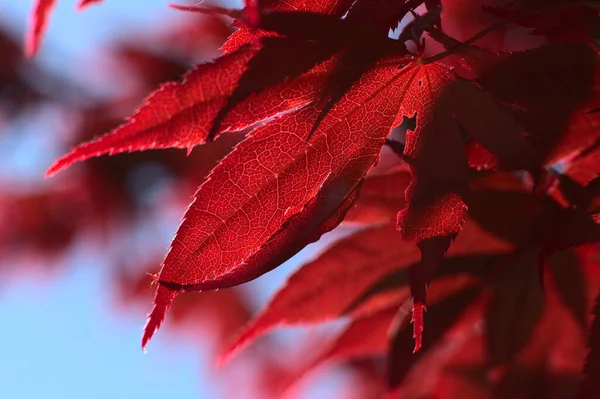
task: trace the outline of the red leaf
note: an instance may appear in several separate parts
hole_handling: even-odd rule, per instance
[[[430,306],[428,313],[431,321],[431,326],[423,330],[423,345],[422,350],[413,355],[412,351],[413,333],[409,330],[401,326],[391,333],[390,344],[390,349],[388,355],[388,387],[391,389],[398,387],[403,381],[410,368],[414,364],[434,346],[438,341],[450,328],[467,307],[473,304],[473,302],[481,292],[481,288],[471,288],[460,292],[437,304]]]
[[[471,242],[475,248],[471,251],[465,248],[463,252],[468,251],[469,255],[453,256],[448,256],[441,264],[427,291],[428,301],[434,301],[446,295],[474,284],[481,283],[482,279],[491,274],[498,264],[510,256],[501,252],[489,254],[485,250],[479,255],[480,248],[476,248],[477,242]],[[382,278],[359,296],[349,307],[347,312],[359,317],[393,306],[408,298],[409,271],[403,268],[396,270]]]
[[[330,58],[334,52],[331,46],[310,42],[278,37],[265,37],[261,42],[261,47],[247,64],[247,68],[240,77],[237,85],[215,117],[208,136],[210,141],[219,132],[220,126],[229,112],[249,97],[262,92],[268,88],[285,81],[294,79],[312,69],[318,64]]]
[[[207,283],[216,288],[221,280],[234,278],[239,282],[256,277],[253,270],[246,268],[245,262],[262,248],[285,224],[290,218],[301,211],[328,181],[344,183],[339,192],[346,193],[352,191],[377,159],[381,148],[396,116],[400,91],[397,83],[402,74],[391,60],[385,60],[382,65],[374,68],[357,83],[354,90],[337,105],[311,138],[307,139],[320,109],[311,105],[287,114],[255,130],[226,157],[211,173],[206,181],[198,190],[164,262],[159,277],[159,284],[177,286],[197,286]],[[153,320],[163,319],[165,306],[157,306],[150,315],[151,327],[158,324]],[[145,336],[149,337],[154,332],[148,329]]]
[[[350,209],[344,221],[353,223],[370,224],[388,223],[394,220],[398,209],[404,206],[405,202],[404,193],[410,182],[410,176],[407,170],[402,170],[391,174],[379,175],[366,178],[362,186],[356,205]]]
[[[585,330],[587,327],[587,300],[585,278],[584,270],[576,253],[572,251],[563,251],[551,255],[548,260],[548,264],[555,287],[562,301],[570,311],[572,316],[577,320]]]
[[[99,3],[104,0],[80,0],[80,1],[77,6],[78,9],[81,10],[85,8],[90,5],[94,4]]]
[[[336,318],[348,312],[355,312],[354,305],[371,286],[394,270],[404,268],[418,261],[419,255],[416,247],[400,240],[399,234],[391,224],[380,227],[364,230],[339,241],[317,259],[305,265],[289,278],[285,285],[271,300],[268,306],[247,325],[225,354],[227,356],[249,343],[259,335],[266,332],[279,325],[306,324],[320,322]],[[475,224],[468,223],[463,232],[450,250],[450,254],[502,252],[508,249],[506,245],[482,231]],[[371,314],[385,307],[372,307]],[[363,308],[359,314],[364,315],[370,313]]]
[[[397,309],[387,309],[367,317],[358,319],[351,322],[322,355],[321,354],[311,367],[315,367],[324,362],[332,360],[344,360],[377,355],[385,355],[388,347],[388,333],[391,324],[397,312]]]
[[[583,376],[584,376],[577,399],[595,399],[600,397],[600,355],[598,352],[600,348],[600,293],[596,298],[596,302],[593,310],[594,320],[591,326],[589,337],[589,348],[590,348],[583,371]]]
[[[32,57],[35,56],[39,49],[41,41],[47,27],[49,16],[56,4],[56,0],[36,0],[30,19],[31,19],[30,26],[27,32],[27,36],[25,46],[25,52],[28,57]]]
[[[538,252],[530,250],[515,253],[515,259],[493,283],[493,295],[486,313],[486,341],[489,364],[493,367],[511,362],[516,354],[523,348],[532,337],[533,330],[541,317],[544,305],[544,300],[538,278]]]
[[[406,97],[400,106],[400,115],[408,117],[418,116],[416,130],[407,132],[405,158],[410,167],[413,181],[406,192],[408,206],[398,214],[398,227],[404,240],[419,243],[423,258],[421,263],[412,269],[411,290],[415,299],[417,321],[421,321],[419,310],[426,304],[425,292],[426,287],[447,250],[452,238],[459,232],[464,222],[466,207],[462,198],[467,187],[468,177],[468,166],[464,139],[460,131],[459,123],[485,147],[503,160],[534,170],[536,164],[535,156],[525,141],[523,131],[509,115],[496,105],[490,97],[440,64],[416,64],[405,67],[410,76],[406,83]],[[418,344],[420,326],[415,324]]]
[[[458,233],[464,221],[465,206],[461,197],[466,187],[468,172],[464,140],[459,129],[458,122],[485,147],[505,160],[533,169],[535,165],[535,156],[524,140],[523,131],[510,116],[495,104],[490,97],[464,80],[458,78],[449,70],[439,64],[413,65],[404,68],[413,71],[406,88],[408,95],[401,105],[400,114],[409,117],[417,115],[417,128],[407,134],[405,153],[414,180],[407,192],[408,206],[398,216],[398,225],[404,239],[415,242],[434,237]]]
[[[305,265],[290,277],[286,283],[263,310],[242,332],[235,340],[233,346],[224,354],[227,356],[244,346],[259,335],[281,324],[315,323],[339,317],[362,292],[390,271],[407,265],[418,260],[418,252],[416,247],[402,242],[393,225],[389,225],[379,228],[362,231],[338,242],[317,259]]]
[[[187,148],[189,153],[194,146],[205,143],[213,120],[233,90],[239,78],[245,69],[245,64],[256,53],[247,47],[211,63],[202,65],[186,75],[183,83],[170,82],[164,85],[146,99],[145,103],[129,121],[115,130],[95,140],[81,145],[54,163],[48,170],[47,175],[52,175],[76,162],[102,155],[162,148]],[[220,132],[240,130],[279,113],[304,104],[310,100],[320,85],[324,67],[319,67],[289,84],[274,87],[241,104],[230,112],[221,125]]]
[[[256,278],[280,265],[294,255],[311,242],[317,241],[323,234],[333,229],[341,222],[345,215],[356,199],[359,186],[348,194],[342,185],[329,182],[328,187],[324,189],[307,205],[303,211],[291,217],[277,233],[255,253],[248,258],[235,274],[221,276],[220,280],[212,280],[199,284],[183,285],[162,283],[156,293],[157,297],[152,312],[149,316],[142,341],[143,348],[156,330],[160,327],[165,314],[169,310],[170,304],[178,293],[184,291],[201,291],[234,286]],[[338,198],[341,190],[342,197]]]
[[[336,16],[341,16],[348,8],[352,4],[352,0],[296,0],[292,1],[266,0],[261,3],[261,9],[271,11],[301,11],[325,14]],[[226,54],[230,53],[247,44],[254,38],[265,36],[270,36],[275,35],[270,32],[266,32],[250,28],[243,24],[235,20],[233,26],[239,29],[231,34],[227,40],[220,49],[224,51]]]
[[[484,88],[500,100],[517,107],[513,113],[529,134],[528,140],[536,150],[538,154],[548,165],[571,160],[598,139],[599,116],[589,112],[600,107],[599,97],[600,91],[600,65],[597,54],[587,46],[576,43],[548,45],[522,53],[516,53],[504,59],[485,71],[478,81]]]

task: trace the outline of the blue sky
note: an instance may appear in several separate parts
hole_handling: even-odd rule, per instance
[[[110,299],[107,276],[102,271],[106,266],[91,252],[72,260],[67,268],[55,276],[22,276],[2,285],[0,293],[0,315],[2,322],[0,337],[0,397],[10,399],[164,398],[183,397],[217,398],[217,393],[211,389],[210,381],[204,380],[207,365],[197,344],[174,339],[168,333],[153,341],[148,354],[142,353],[139,342],[146,310],[115,311]],[[108,1],[79,13],[75,11],[75,0],[60,0],[39,56],[41,60],[56,69],[84,76],[76,61],[89,55],[110,36],[122,34],[123,29],[137,29],[160,21],[161,16],[171,16],[174,12],[166,8],[167,1],[148,0],[140,1]],[[9,167],[11,173],[41,181],[48,160],[32,157],[30,151],[14,152]],[[21,37],[33,1],[12,1],[1,4],[0,19]],[[0,138],[0,152],[6,153],[11,143]],[[45,143],[38,141],[39,147],[43,148]],[[57,57],[53,49],[59,49]]]

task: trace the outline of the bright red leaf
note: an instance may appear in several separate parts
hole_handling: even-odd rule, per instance
[[[212,63],[202,65],[185,76],[183,83],[170,82],[166,84],[146,99],[145,103],[128,122],[111,132],[95,140],[78,146],[65,156],[56,161],[48,170],[47,175],[52,175],[74,163],[102,155],[162,148],[184,148],[191,152],[193,147],[206,142],[213,120],[233,90],[249,59],[255,54],[254,50],[244,48]],[[221,132],[240,130],[279,113],[304,104],[311,100],[322,81],[323,67],[317,67],[312,71],[288,85],[277,86],[241,104],[230,112],[221,125]]]
[[[38,51],[44,34],[48,24],[49,16],[56,4],[56,0],[36,0],[30,19],[30,26],[27,32],[27,36],[25,46],[25,52],[28,57],[34,57]]]
[[[276,234],[290,218],[301,211],[327,182],[333,181],[341,193],[352,191],[378,158],[379,152],[396,116],[399,98],[402,94],[398,86],[402,74],[390,59],[374,68],[357,83],[354,91],[337,104],[315,133],[308,139],[315,119],[320,111],[316,106],[310,105],[276,119],[255,130],[226,157],[211,173],[207,180],[198,190],[164,262],[158,278],[159,284],[177,287],[212,283],[235,274],[238,281],[247,280],[254,272],[245,268],[245,262]],[[166,291],[161,290],[144,336],[144,344],[165,315]]]

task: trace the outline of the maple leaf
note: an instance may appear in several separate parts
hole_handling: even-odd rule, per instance
[[[245,262],[274,236],[291,217],[300,212],[328,181],[341,182],[340,193],[352,191],[377,159],[381,148],[396,116],[400,91],[397,84],[402,74],[391,60],[385,60],[360,79],[352,93],[339,102],[315,133],[308,139],[315,119],[320,110],[312,104],[284,115],[255,130],[228,155],[211,173],[206,181],[198,190],[163,264],[159,277],[159,285],[194,286],[238,274],[237,281],[244,281],[252,271],[245,268]],[[174,295],[160,288],[157,292],[156,305],[151,313],[143,340],[145,344],[160,323]]]
[[[115,130],[95,140],[82,144],[55,162],[48,170],[47,175],[52,175],[74,163],[102,155],[162,148],[186,148],[189,152],[195,146],[206,142],[213,120],[233,90],[247,63],[256,51],[246,47],[232,54],[219,58],[216,62],[202,65],[185,76],[182,83],[171,82],[163,85],[146,99],[144,104],[130,120]],[[322,81],[324,69],[318,67],[290,84],[273,87],[230,111],[221,126],[220,132],[241,130],[258,122],[295,107],[303,105],[310,101],[316,92]]]
[[[393,225],[389,224],[363,230],[339,241],[326,251],[317,259],[308,263],[292,275],[261,313],[256,316],[242,331],[224,355],[229,356],[260,335],[279,325],[310,324],[333,319],[349,313],[358,314],[358,306],[366,303],[366,297],[373,286],[377,286],[379,280],[389,278],[389,273],[418,263],[419,253],[415,246],[400,240],[400,236]],[[509,246],[486,234],[473,223],[467,223],[463,232],[457,239],[450,251],[451,256],[473,252],[473,241],[477,240],[479,245],[475,252],[494,253],[510,250]],[[378,303],[368,308],[359,310],[361,315],[378,311],[385,307]],[[328,289],[333,284],[337,290]],[[393,301],[391,305],[397,305],[399,301]],[[457,265],[450,260],[449,265]],[[465,284],[462,280],[457,285]]]
[[[514,54],[504,58],[482,71],[476,82],[501,101],[516,108],[512,113],[519,122],[527,131],[529,141],[546,165],[569,161],[598,140],[598,128],[600,117],[590,112],[600,106],[600,64],[597,53],[585,45],[577,43],[552,44],[528,51]]]
[[[44,35],[48,25],[49,17],[56,5],[56,0],[36,0],[34,4],[30,23],[31,25],[28,30],[25,45],[25,54],[29,57],[34,57],[38,52]],[[100,2],[104,0],[80,0],[77,7],[80,10],[91,4]]]
[[[214,284],[223,277],[232,274],[231,268],[238,269],[243,276],[249,273],[247,269],[239,266],[249,257],[268,241],[269,237],[276,232],[289,217],[301,210],[304,205],[319,189],[331,173],[340,174],[328,166],[319,173],[312,173],[314,181],[306,190],[303,196],[296,198],[288,196],[287,200],[289,205],[283,207],[293,211],[281,212],[282,200],[276,191],[272,191],[263,196],[264,190],[261,185],[273,184],[277,187],[284,185],[285,180],[279,181],[279,173],[276,168],[283,167],[282,172],[299,161],[306,162],[303,150],[310,141],[295,142],[296,149],[301,157],[299,160],[295,160],[289,148],[295,147],[280,133],[290,131],[294,125],[297,137],[302,137],[306,121],[314,120],[319,117],[320,113],[319,107],[312,105],[286,115],[279,119],[267,124],[264,128],[260,128],[250,135],[247,140],[238,146],[213,172],[206,183],[202,186],[196,195],[196,201],[191,207],[165,262],[161,274],[161,282],[168,285],[179,286],[201,287],[205,281],[210,281]],[[390,130],[394,120],[397,120],[396,106],[404,107],[401,102],[407,93],[414,80],[416,74],[409,68],[394,73],[389,66],[380,69],[388,69],[389,81],[382,86],[375,89],[368,85],[369,90],[374,90],[375,98],[388,98],[387,111],[383,114],[388,121],[378,125],[382,140]],[[248,216],[252,214],[251,210],[237,209],[237,206],[244,206],[253,207],[254,200],[269,204],[279,204],[279,208],[275,209],[275,223],[271,226],[258,225],[257,233],[247,237],[246,256],[239,252],[240,236],[235,245],[237,249],[231,248],[231,250],[223,249],[232,245],[230,240],[225,238],[229,234],[239,235],[235,232],[238,226],[243,226],[246,231],[253,223]],[[413,280],[413,297],[416,293],[416,306],[424,305],[424,288],[433,275],[436,265],[440,262],[447,247],[440,252],[435,248],[431,250],[422,250],[423,258],[421,265],[414,269],[418,271],[427,270],[426,275]],[[214,214],[214,210],[218,203],[219,196],[214,196],[214,185],[223,191],[223,181],[230,181],[232,186],[233,198],[240,195],[243,201],[238,204],[230,202],[227,208],[218,212],[218,216]],[[519,140],[514,140],[508,146],[497,140],[490,140],[482,134],[485,143],[505,157],[522,156],[517,145],[517,152],[513,148]],[[152,314],[144,340],[146,342],[159,324],[167,307],[162,299],[157,300],[157,304]],[[283,146],[291,157],[290,166],[279,165],[271,160],[267,162],[260,159],[262,154],[268,153],[272,157],[272,150],[278,150],[278,146]],[[201,240],[187,225],[190,219],[189,213],[194,212],[193,223],[199,223],[198,215],[210,215],[215,220],[211,223],[215,227],[206,227],[206,217],[203,218],[201,231],[207,231],[205,241]],[[331,135],[330,130],[336,132],[343,131],[345,137],[352,135],[358,135],[360,131],[347,131],[351,126],[340,126],[339,122],[334,122],[334,124],[317,130],[317,132],[327,132],[328,134],[321,133],[321,142],[327,143],[323,139]],[[239,176],[243,171],[235,172],[234,167],[242,167],[246,170],[255,170],[251,165],[258,162],[257,167],[265,168],[273,175],[260,178],[254,177],[249,181],[249,177]],[[464,88],[460,91],[454,91],[457,95],[470,95],[470,99],[482,103],[486,106],[490,107],[490,100],[486,101],[487,97],[482,97],[474,87],[472,92],[468,88]],[[508,130],[507,136],[520,138],[518,128],[516,132],[506,128],[513,128],[514,122],[498,117],[497,131],[503,132]],[[433,241],[420,242],[421,250],[431,242],[437,247],[439,241],[450,243],[443,237],[444,231],[435,233],[440,237],[430,237]],[[307,164],[316,165],[317,169],[323,166],[318,160],[320,156],[331,157],[330,153],[321,154],[316,147],[314,151],[315,160]],[[362,160],[358,163],[360,179],[368,170],[372,164]],[[248,185],[256,187],[256,196],[260,193],[262,197],[255,197],[240,188]],[[184,263],[182,259],[189,259],[187,254],[190,248],[199,247],[198,240],[202,243],[200,252],[192,251],[191,259],[199,259],[194,261],[188,260]],[[467,118],[463,118],[463,122],[469,122],[471,130],[479,133],[477,129],[482,127],[476,121],[472,121]],[[454,82],[455,77],[448,71],[442,69],[443,80]],[[367,158],[375,159],[383,142],[381,140],[378,145],[369,151],[374,151]],[[345,101],[351,101],[353,111],[359,109],[365,105],[356,106],[356,101],[345,97]],[[352,162],[342,160],[341,167],[351,171],[352,169],[347,163],[352,164]],[[397,97],[397,101],[389,101],[388,97],[392,95],[391,91],[394,87],[399,88],[393,92]],[[491,111],[487,110],[485,115],[497,116],[498,112],[491,106]],[[375,70],[370,70],[371,78],[381,78],[381,70],[377,76]],[[206,264],[212,258],[215,265],[212,272]],[[345,103],[337,103],[334,109],[343,111]],[[212,229],[218,229],[223,238],[218,237],[214,232],[207,233]],[[355,89],[358,96],[373,96]],[[327,120],[339,121],[337,114],[332,115]],[[227,259],[223,261],[223,253],[233,253]],[[204,191],[207,196],[203,203],[198,204],[198,200],[203,198]],[[272,143],[273,147],[264,148],[263,142]],[[365,82],[369,81],[367,76],[362,76],[360,81]],[[211,251],[222,256],[207,256]],[[461,107],[454,107],[455,113],[459,114]],[[305,137],[310,138],[313,129],[310,129]],[[419,341],[418,326],[416,332],[417,346]],[[169,293],[167,302],[173,299],[173,294]],[[159,295],[166,295],[164,290],[159,290]],[[340,151],[340,154],[351,155],[346,151]],[[416,67],[416,72],[420,71],[421,67]],[[256,148],[259,142],[262,148]],[[362,152],[368,148],[359,148]],[[461,149],[464,154],[464,144]],[[364,123],[357,126],[364,127]],[[412,274],[419,277],[418,273]],[[279,139],[281,144],[276,143]],[[256,240],[257,236],[262,238]],[[353,147],[349,147],[351,152]],[[307,151],[307,155],[311,153]]]
[[[295,0],[282,2],[278,0],[267,0],[261,2],[260,7],[263,11],[284,11],[310,12],[330,15],[334,17],[340,17],[345,13],[352,3],[350,0]],[[249,43],[255,38],[274,34],[249,27],[244,23],[240,21],[235,21],[233,26],[239,29],[229,36],[227,40],[220,48],[227,54],[236,50],[240,47]]]
[[[398,227],[404,239],[418,244],[422,254],[422,263],[413,269],[411,286],[415,300],[415,321],[416,351],[419,346],[419,332],[422,328],[422,316],[426,301],[425,289],[453,239],[463,225],[466,206],[463,201],[468,179],[468,165],[465,147],[465,140],[460,129],[461,125],[484,146],[502,159],[533,171],[537,168],[534,153],[524,140],[524,132],[509,115],[496,104],[491,98],[468,82],[457,77],[452,71],[437,63],[423,65],[416,62],[404,68],[410,71],[405,88],[406,97],[401,104],[399,115],[410,117],[417,116],[417,128],[407,133],[404,157],[409,166],[413,180],[406,193],[408,206],[398,214]]]

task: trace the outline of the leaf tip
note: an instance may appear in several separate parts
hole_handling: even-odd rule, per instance
[[[242,330],[221,353],[216,362],[218,366],[222,366],[243,349],[247,347],[253,340],[273,326],[259,317],[252,321],[245,327]]]
[[[77,5],[77,7],[76,5],[77,11],[81,11],[88,7],[89,6],[95,3],[98,3],[103,0],[80,0]]]
[[[53,176],[63,169],[63,168],[59,162],[61,160],[57,160],[47,169],[44,176],[45,178],[49,178]]]
[[[166,313],[170,307],[173,301],[180,291],[175,289],[169,288],[163,285],[159,285],[155,296],[153,309],[148,316],[141,342],[142,349],[146,354],[146,346],[156,331],[158,331],[165,317]]]
[[[422,345],[422,335],[424,328],[424,319],[423,315],[426,310],[426,307],[424,303],[415,302],[413,306],[412,313],[411,323],[413,324],[413,336],[415,343],[413,353],[415,353],[421,349]]]
[[[33,58],[38,53],[43,36],[47,28],[48,20],[50,14],[55,5],[56,0],[37,0],[34,4],[33,13],[32,11],[30,26],[27,32],[24,53],[27,58]]]
[[[81,159],[77,159],[77,154],[73,151],[54,161],[48,168],[45,174],[45,177],[48,178],[53,176],[72,165],[72,164],[77,162]]]

